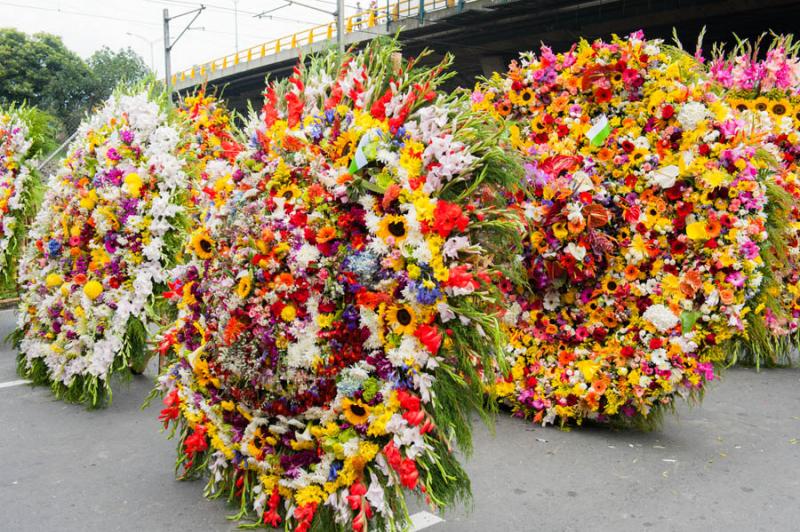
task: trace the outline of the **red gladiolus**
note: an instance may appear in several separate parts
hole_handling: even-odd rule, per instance
[[[361,507],[362,501],[362,496],[366,494],[367,488],[358,480],[350,486],[349,490],[349,494],[347,497],[347,501],[350,506],[352,510],[357,510]]]
[[[371,115],[375,118],[379,120],[385,120],[386,116],[385,113],[385,107],[388,102],[392,100],[393,94],[391,89],[387,89],[386,93],[382,97],[375,101],[370,110]]]
[[[431,354],[437,354],[442,342],[442,336],[437,327],[429,325],[422,325],[417,327],[416,331],[414,333],[415,336],[426,348]]]
[[[278,487],[275,486],[268,501],[269,511],[265,512],[263,516],[263,523],[268,524],[273,528],[278,526],[282,520],[280,516],[276,511],[280,501],[280,497]]]
[[[450,269],[448,280],[441,284],[446,287],[475,290],[479,288],[479,284],[468,270],[468,265],[460,265]]]
[[[308,532],[311,526],[318,504],[315,502],[306,504],[295,509],[294,516],[298,521],[295,532]]]
[[[459,205],[439,200],[434,211],[434,218],[433,229],[443,238],[447,238],[455,227],[461,232],[465,231],[469,223],[469,218],[463,214],[461,207]]]
[[[402,416],[408,423],[411,426],[416,426],[423,422],[425,418],[425,413],[420,410],[418,411],[412,411],[404,412]]]
[[[393,441],[388,442],[382,451],[388,463],[392,469],[397,470],[399,469],[401,463],[402,457],[399,451],[395,445]]]
[[[264,95],[265,97],[265,102],[262,111],[264,114],[264,119],[266,126],[271,127],[279,117],[277,109],[277,97],[273,88],[270,86],[266,91]]]
[[[398,472],[400,474],[401,482],[405,487],[412,490],[416,488],[419,475],[414,459],[406,458],[401,462]]]
[[[165,355],[169,349],[175,342],[175,338],[174,333],[170,332],[163,338],[159,344],[158,350],[160,355]]]
[[[189,459],[186,465],[186,469],[188,469],[192,466],[194,454],[206,450],[208,446],[206,439],[206,427],[202,425],[198,425],[192,434],[187,437],[184,442],[184,452]]]
[[[165,407],[161,411],[158,419],[164,423],[164,428],[167,427],[170,420],[177,419],[180,413],[179,405],[180,401],[177,389],[173,389],[163,400]]]
[[[420,398],[412,394],[405,390],[399,390],[397,394],[400,403],[402,408],[409,411],[416,411],[420,410],[421,404]]]

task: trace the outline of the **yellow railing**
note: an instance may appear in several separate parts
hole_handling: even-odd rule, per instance
[[[237,65],[277,54],[282,51],[309,45],[316,42],[335,39],[337,34],[335,20],[327,24],[315,26],[309,29],[266,42],[179,72],[172,76],[172,85],[191,79],[199,78],[204,79],[208,74]],[[368,9],[345,18],[345,34],[368,30],[382,24],[398,21],[403,18],[418,17],[428,12],[456,6],[461,0],[398,0],[383,7]],[[472,0],[462,0],[468,2]]]

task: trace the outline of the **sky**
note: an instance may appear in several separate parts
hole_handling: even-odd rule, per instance
[[[114,49],[131,47],[162,76],[164,71],[163,9],[167,8],[171,17],[199,7],[202,2],[187,0],[0,0],[0,27],[12,27],[27,33],[46,32],[60,36],[69,48],[85,59],[104,45]],[[236,52],[238,22],[238,42],[240,50],[332,20],[332,15],[299,5],[289,5],[286,0],[212,0],[203,3],[206,8],[172,50],[172,73]],[[331,13],[335,8],[335,0],[298,0],[303,3]],[[170,32],[173,40],[191,19],[191,15],[171,21]],[[347,14],[354,13],[356,0],[345,0]],[[269,10],[275,10],[261,18],[254,16]]]

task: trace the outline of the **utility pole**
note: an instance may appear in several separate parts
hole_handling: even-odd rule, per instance
[[[171,51],[180,39],[190,28],[193,22],[198,18],[200,14],[206,7],[201,4],[199,8],[192,10],[170,17],[167,7],[163,9],[164,42],[165,64],[165,83],[168,93],[171,96],[173,90],[171,82]],[[195,15],[175,39],[174,41],[170,42],[170,21],[191,14]]]
[[[344,0],[337,0],[337,8],[336,13],[337,21],[337,42],[339,54],[339,61],[341,62],[344,57],[344,47],[345,49],[344,40]]]
[[[170,55],[171,49],[170,43],[169,22],[170,21],[168,8],[164,8],[163,11],[164,46],[165,58],[165,81],[167,92],[171,97],[172,92],[171,79],[171,59]]]
[[[234,15],[235,37],[235,46],[236,52],[238,55],[239,50],[238,27],[238,0],[233,0],[234,8]]]

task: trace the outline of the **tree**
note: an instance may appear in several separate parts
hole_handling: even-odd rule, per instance
[[[129,48],[114,51],[107,47],[99,49],[86,61],[65,47],[60,37],[46,33],[27,34],[10,28],[0,29],[0,104],[25,103],[35,106],[57,118],[64,126],[59,137],[63,138],[76,129],[85,114],[108,97],[119,82],[135,82],[147,76],[149,71],[142,58]]]
[[[95,87],[93,93],[93,104],[99,103],[108,98],[119,82],[132,83],[140,80],[150,75],[150,70],[140,56],[130,48],[121,49],[115,52],[105,45],[88,59],[87,63],[95,78]]]
[[[60,38],[52,34],[38,33],[31,36],[13,29],[0,29],[0,103],[29,103],[47,111],[59,118],[71,132],[80,121],[91,100],[94,77],[92,72],[86,64],[78,55],[66,48]]]

